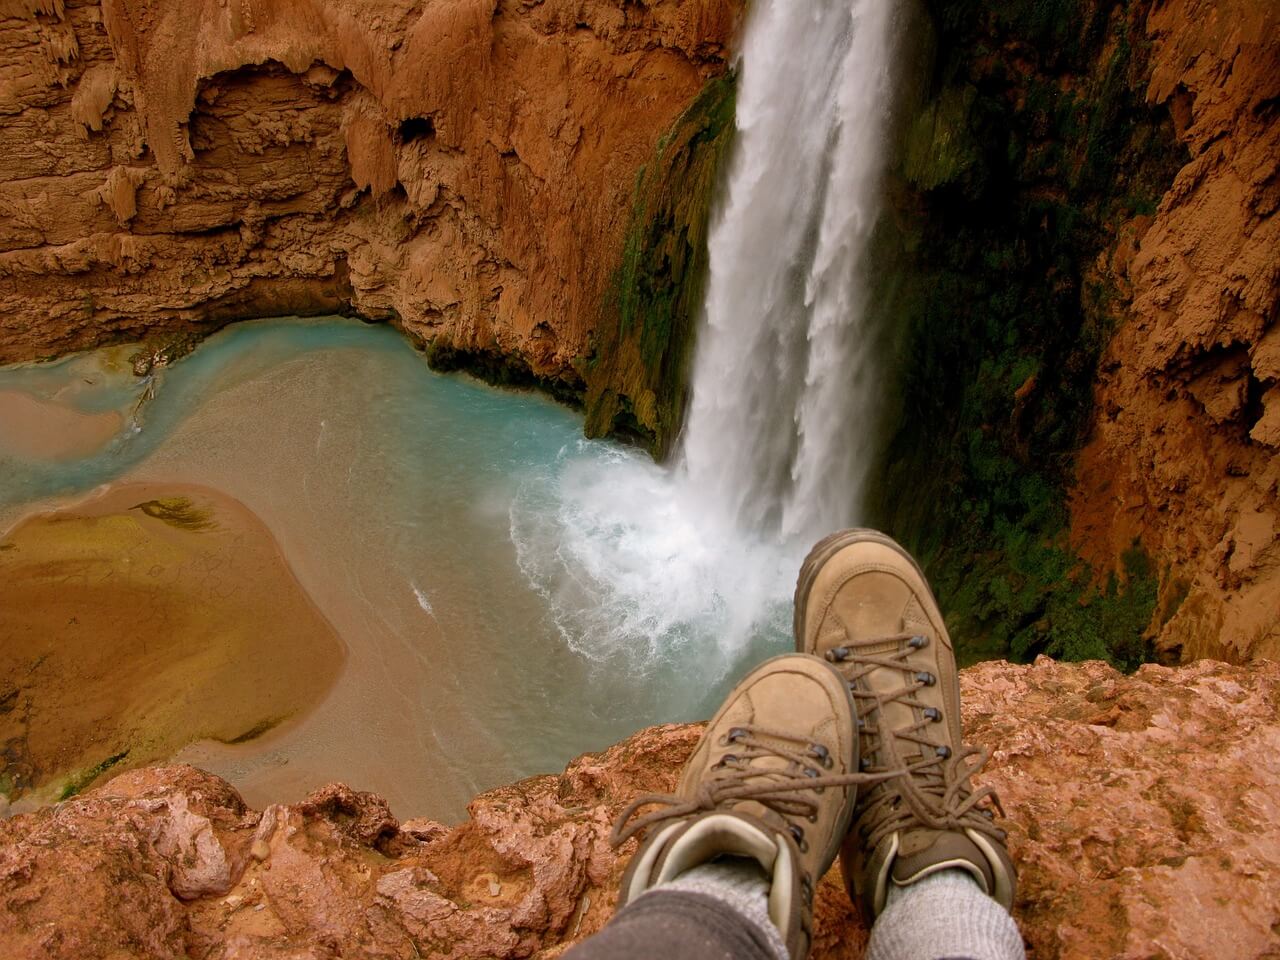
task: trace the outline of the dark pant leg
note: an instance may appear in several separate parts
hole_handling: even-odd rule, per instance
[[[683,891],[656,890],[641,896],[618,912],[601,931],[566,951],[561,960],[778,960],[767,942],[757,929],[723,901],[705,895]]]

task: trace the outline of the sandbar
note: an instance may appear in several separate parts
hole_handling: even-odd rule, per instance
[[[63,403],[43,399],[19,390],[0,390],[0,448],[25,459],[36,460],[69,460],[90,455],[98,451],[120,432],[124,421],[118,411],[88,413]]]
[[[25,798],[24,806],[72,795],[107,773],[167,758],[194,740],[244,743],[302,714],[324,698],[341,671],[346,655],[344,644],[301,587],[267,527],[247,507],[223,493],[190,484],[132,483],[108,487],[78,504],[26,517],[0,538],[0,798]]]

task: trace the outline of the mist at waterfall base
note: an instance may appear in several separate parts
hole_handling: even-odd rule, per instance
[[[735,143],[710,235],[708,293],[699,332],[687,427],[674,465],[665,468],[620,451],[605,457],[566,456],[552,482],[540,484],[551,500],[512,514],[521,567],[543,593],[568,644],[589,658],[613,655],[621,644],[641,667],[684,663],[719,691],[753,659],[790,649],[791,589],[807,548],[831,531],[857,522],[879,409],[876,344],[867,296],[873,231],[881,214],[882,178],[893,95],[892,73],[904,12],[885,0],[760,0],[751,6],[739,68]]]

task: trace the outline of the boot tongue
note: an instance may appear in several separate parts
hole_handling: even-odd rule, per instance
[[[995,877],[981,849],[964,832],[944,832],[920,829],[902,832],[891,873],[894,883],[900,886],[907,885],[939,871],[951,869],[966,870],[990,895],[995,889]]]
[[[772,737],[755,726],[757,717],[787,717],[788,729],[799,731],[820,731],[830,726],[832,706],[828,699],[812,696],[811,680],[780,674],[760,681],[732,712],[725,715],[722,721],[727,731],[738,725],[752,728],[751,736],[757,746],[795,755],[803,755],[809,746],[801,740]],[[754,757],[742,772],[746,774],[737,782],[750,787],[778,787],[804,773],[783,756],[768,754]],[[748,799],[732,804],[734,809],[755,817],[778,830],[788,830],[787,821],[765,805]],[[751,749],[746,743],[726,745],[722,754],[741,754]],[[812,766],[817,769],[818,763],[814,759]]]

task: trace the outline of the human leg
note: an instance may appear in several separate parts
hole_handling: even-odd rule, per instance
[[[639,897],[621,909],[603,930],[574,947],[567,955],[570,960],[640,960],[647,957],[663,960],[789,960],[780,932],[768,915],[769,876],[753,861],[735,858],[701,865]]]
[[[665,956],[681,939],[698,941],[706,954],[804,960],[811,939],[812,901],[816,882],[831,865],[850,821],[857,785],[878,779],[859,772],[852,699],[839,673],[815,657],[791,655],[765,662],[739,684],[709,724],[684,770],[674,794],[641,796],[624,813],[614,831],[616,843],[647,830],[623,878],[618,914],[605,929],[570,952],[573,958],[662,956],[662,960],[682,960],[684,953]],[[650,804],[658,809],[640,814]]]

